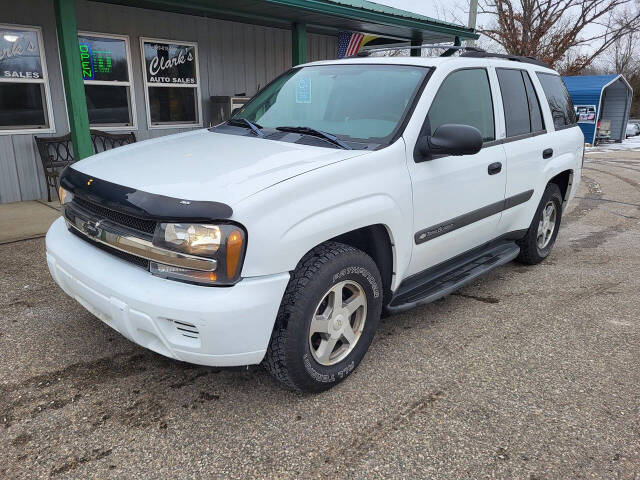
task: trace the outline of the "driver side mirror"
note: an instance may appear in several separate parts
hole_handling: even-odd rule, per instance
[[[481,150],[483,143],[482,135],[478,129],[469,125],[455,124],[444,124],[439,127],[432,136],[423,136],[419,138],[416,144],[416,150],[422,156],[424,160],[429,160],[436,156],[453,156],[472,155],[477,153]]]

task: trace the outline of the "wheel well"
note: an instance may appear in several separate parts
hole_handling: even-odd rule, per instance
[[[336,237],[331,240],[343,243],[364,251],[373,259],[377,266],[382,278],[384,295],[383,300],[384,306],[390,301],[392,294],[391,289],[391,285],[393,273],[393,261],[392,244],[386,228],[382,224],[378,224],[351,231]]]
[[[558,174],[550,179],[549,183],[554,183],[560,188],[562,196],[564,203],[568,200],[569,188],[572,183],[573,175],[573,170],[567,170]]]

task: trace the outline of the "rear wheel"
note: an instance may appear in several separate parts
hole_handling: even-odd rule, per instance
[[[517,260],[526,264],[537,264],[544,260],[550,253],[557,237],[561,221],[562,211],[562,196],[559,187],[553,183],[549,183],[546,188],[532,222],[525,237],[517,242],[521,249]]]
[[[315,392],[326,390],[346,378],[357,366],[364,356],[374,336],[379,321],[382,305],[381,279],[375,262],[363,252],[347,245],[335,242],[327,242],[314,249],[303,258],[293,273],[282,302],[264,363],[268,371],[285,386],[296,391]]]

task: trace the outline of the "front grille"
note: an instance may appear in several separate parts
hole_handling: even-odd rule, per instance
[[[69,228],[70,233],[71,232],[79,238],[104,251],[128,262],[147,270],[149,270],[149,261],[145,259],[110,247],[101,243],[92,240],[85,235],[79,232],[74,228]]]
[[[153,235],[156,226],[156,222],[152,220],[147,220],[106,208],[100,205],[90,202],[79,197],[75,196],[73,199],[73,203],[92,214],[95,220],[108,220],[131,229]]]

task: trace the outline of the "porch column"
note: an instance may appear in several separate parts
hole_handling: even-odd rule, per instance
[[[306,58],[307,42],[306,25],[304,24],[295,23],[292,27],[292,66],[296,66],[307,62]]]
[[[410,56],[415,57],[421,57],[421,54],[422,50],[420,49],[415,48],[410,50]],[[414,47],[422,46],[423,43],[422,40],[412,39],[411,42],[411,46]]]
[[[81,69],[77,33],[76,6],[75,0],[54,0],[57,33],[67,107],[69,124],[75,161],[93,155],[93,147],[91,142],[89,124],[84,86]]]

